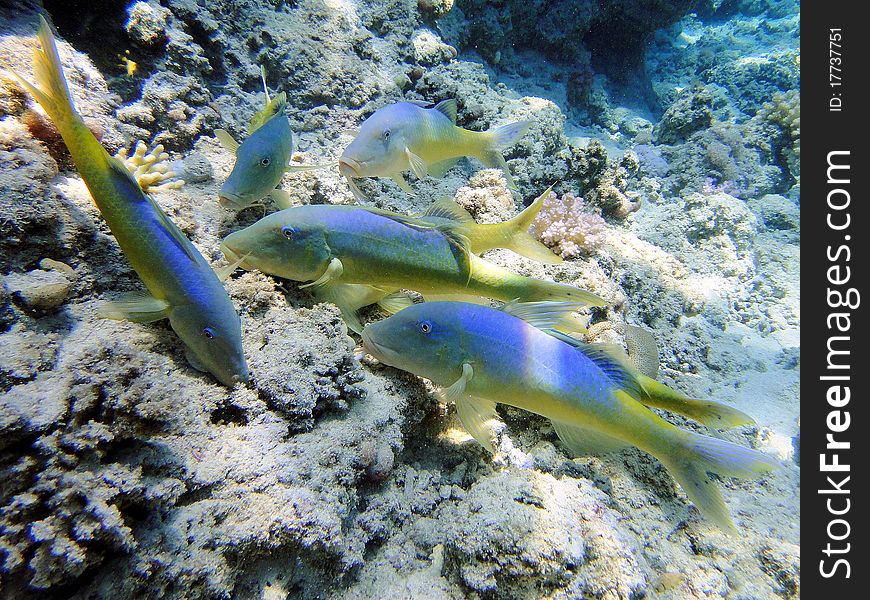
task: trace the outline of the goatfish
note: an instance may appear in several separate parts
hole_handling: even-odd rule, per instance
[[[45,18],[41,16],[38,37],[42,49],[34,49],[35,85],[12,72],[22,86],[35,98],[55,124],[96,204],[127,259],[149,292],[128,295],[125,299],[105,305],[100,312],[103,317],[130,320],[143,323],[168,318],[172,328],[186,345],[188,358],[194,367],[209,372],[220,382],[229,386],[248,380],[248,370],[242,348],[240,319],[219,278],[206,260],[154,201],[144,192],[122,161],[109,155],[85,124],[73,105],[51,29]]]
[[[633,445],[660,460],[704,515],[729,534],[737,532],[711,473],[729,477],[751,478],[777,467],[775,460],[764,454],[721,439],[682,430],[662,419],[639,401],[643,394],[637,378],[607,352],[554,331],[553,327],[562,319],[561,312],[575,310],[575,303],[510,303],[499,309],[462,302],[428,302],[412,305],[385,319],[366,325],[361,335],[365,351],[386,364],[426,378],[442,388],[445,398],[455,403],[460,422],[470,435],[490,452],[494,452],[493,437],[499,424],[496,403],[506,404],[549,418],[560,440],[575,454],[602,453]]]
[[[469,131],[456,125],[457,105],[455,100],[449,98],[428,109],[412,102],[399,102],[379,109],[362,123],[355,138],[339,158],[339,172],[347,179],[349,186],[357,199],[362,200],[366,198],[353,179],[369,177],[391,177],[398,186],[409,194],[414,194],[401,172],[411,170],[420,179],[430,175],[441,178],[461,157],[470,156],[477,158],[488,167],[503,169],[510,189],[517,189],[502,153],[521,138],[531,125],[530,121],[515,122],[484,132]]]
[[[219,191],[219,202],[227,209],[240,210],[250,207],[269,195],[278,208],[290,207],[289,194],[278,188],[285,173],[305,171],[322,168],[326,165],[299,165],[291,163],[294,147],[293,136],[288,118],[285,113],[286,103],[286,92],[281,92],[271,99],[266,83],[265,68],[261,66],[261,74],[266,100],[265,107],[253,116],[248,127],[248,137],[240,144],[224,129],[215,129],[215,136],[224,148],[234,153],[236,160],[231,173]]]
[[[593,306],[605,306],[605,301],[591,293],[569,285],[539,280],[515,274],[476,255],[493,247],[508,248],[530,257],[552,263],[560,259],[529,235],[528,227],[541,208],[543,196],[516,217],[501,224],[479,225],[458,205],[450,201],[436,202],[423,216],[411,217],[379,209],[338,205],[314,205],[294,207],[270,214],[252,225],[226,237],[221,248],[229,262],[240,262],[241,267],[300,282],[310,282],[301,287],[312,287],[320,300],[332,302],[339,307],[348,326],[358,333],[362,328],[355,312],[363,306],[387,298],[393,308],[397,299],[393,294],[400,289],[416,290],[428,298],[456,295],[503,300],[561,300],[581,302]]]

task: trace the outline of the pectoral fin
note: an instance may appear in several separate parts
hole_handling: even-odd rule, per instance
[[[268,193],[270,198],[271,198],[278,209],[281,210],[286,209],[292,207],[292,203],[290,201],[290,197],[289,193],[281,189],[277,188]]]
[[[343,265],[339,258],[333,258],[328,265],[324,273],[316,280],[299,286],[301,288],[305,288],[315,286],[321,286],[340,278],[343,272]]]
[[[405,147],[405,154],[409,162],[411,168],[415,175],[420,179],[424,178],[428,173],[428,169],[425,162],[422,158],[415,154],[407,147]]]
[[[414,195],[413,189],[404,178],[401,173],[397,173],[391,176],[391,177],[396,184],[404,191],[410,195]]]
[[[376,303],[389,312],[396,312],[412,302],[409,297],[397,292],[391,295],[389,290],[362,284],[336,283],[324,283],[314,288],[314,293],[318,300],[333,303],[338,307],[348,328],[357,333],[361,333],[362,325],[356,313],[360,308]],[[402,297],[406,302],[401,302]]]
[[[473,377],[473,369],[471,365],[467,363],[463,363],[462,368],[462,374],[458,380],[448,387],[443,390],[443,395],[445,400],[454,402],[465,394],[467,384]]]
[[[459,161],[461,157],[457,157],[438,162],[430,165],[428,169],[430,175],[437,178],[441,178]]]
[[[392,314],[394,314],[412,305],[413,301],[410,297],[403,293],[399,292],[395,292],[386,296],[377,302],[378,306],[386,312]]]
[[[236,153],[240,145],[225,129],[215,129],[214,132],[216,138],[221,145],[227,150]]]
[[[617,451],[630,445],[618,439],[595,430],[558,421],[551,422],[560,440],[575,454],[581,456],[604,454]]]
[[[131,292],[114,301],[105,302],[98,310],[98,317],[116,320],[127,320],[139,323],[149,323],[168,317],[169,302],[158,299],[146,292]]]

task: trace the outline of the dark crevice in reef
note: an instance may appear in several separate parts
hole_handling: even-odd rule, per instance
[[[181,494],[175,502],[175,507],[181,507],[190,505],[211,498],[217,485],[215,484],[210,484],[200,487],[191,489]]]
[[[232,404],[223,404],[211,412],[210,419],[211,423],[216,424],[225,424],[248,425],[248,420],[247,413],[244,409]]]
[[[604,73],[625,97],[629,101],[640,101],[652,108],[656,102],[651,81],[645,69],[644,60],[647,46],[655,31],[673,24],[689,12],[696,0],[630,0],[626,2],[610,2],[600,18],[593,21],[584,41],[591,53],[592,65],[596,72]]]
[[[120,2],[116,0],[43,0],[44,7],[51,18],[59,36],[70,43],[79,51],[88,55],[105,78],[110,90],[120,95],[125,103],[139,98],[147,75],[154,70],[156,60],[160,57],[154,55],[154,50],[141,47],[126,35],[127,8],[130,2]],[[135,73],[128,74],[127,59],[135,61]]]
[[[206,85],[214,96],[220,95],[230,79],[224,61],[225,49],[221,43],[214,39],[214,33],[207,31],[203,24],[192,16],[184,14],[179,17],[184,23],[194,42],[202,48],[204,57],[208,60],[212,72],[204,75]]]

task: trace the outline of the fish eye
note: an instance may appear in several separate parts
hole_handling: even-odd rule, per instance
[[[268,157],[265,157],[261,159],[260,164],[265,167],[269,165],[271,161],[270,160]]]
[[[207,327],[205,328],[204,328],[202,333],[205,338],[209,339],[214,339],[216,336],[214,331],[211,327]]]
[[[431,332],[432,328],[431,324],[427,321],[424,321],[419,323],[419,327],[422,333],[427,334]]]
[[[391,133],[390,129],[385,129],[382,135],[383,140],[386,141],[388,140],[391,134]]]
[[[282,233],[286,239],[293,239],[295,233],[292,227],[288,226],[284,226],[283,228],[282,226]]]

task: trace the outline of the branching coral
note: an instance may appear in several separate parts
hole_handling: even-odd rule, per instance
[[[609,163],[606,149],[600,142],[592,140],[587,147],[576,149],[569,161],[569,175],[580,180],[582,192],[588,203],[600,208],[604,214],[623,220],[631,213],[639,210],[641,203],[639,192],[628,190],[639,171],[638,155],[631,151],[626,152],[618,164]]]
[[[753,119],[762,131],[762,135],[767,137],[769,141],[769,148],[765,148],[781,161],[795,179],[799,179],[800,173],[800,95],[798,90],[793,89],[783,93],[775,93],[770,102],[765,103],[758,111]]]
[[[471,177],[467,186],[460,187],[455,196],[455,201],[462,206],[480,223],[497,223],[502,222],[514,216],[516,209],[512,194],[508,188],[503,174],[500,169],[486,169],[480,171]]]
[[[172,179],[177,174],[170,169],[168,155],[161,144],[156,145],[149,153],[146,143],[140,140],[135,147],[134,154],[128,157],[126,149],[121,149],[115,156],[124,162],[128,169],[134,176],[144,192],[149,193],[157,192],[168,189],[178,189],[184,185],[184,181],[179,179]]]
[[[592,252],[602,245],[606,236],[605,221],[601,216],[588,210],[583,199],[567,192],[560,198],[552,191],[543,199],[543,208],[533,223],[532,232],[563,258],[572,258]]]

